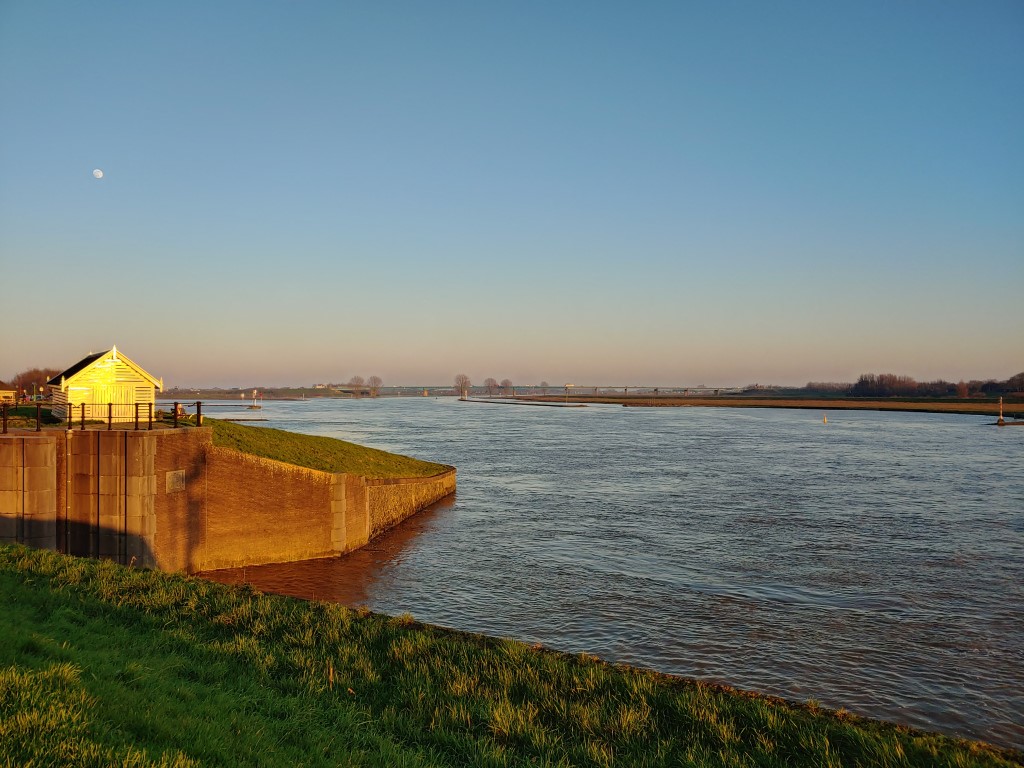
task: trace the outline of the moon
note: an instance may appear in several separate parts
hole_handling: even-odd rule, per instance
[[[93,177],[97,179],[102,179],[104,175],[103,171],[100,169],[95,169],[92,173]]]

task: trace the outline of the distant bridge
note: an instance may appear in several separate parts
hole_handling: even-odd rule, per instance
[[[719,387],[703,385],[693,386],[672,386],[668,387],[644,385],[597,385],[568,383],[560,387],[551,387],[547,389],[561,389],[567,394],[573,393],[598,395],[603,394],[617,394],[621,392],[625,395],[631,393],[649,395],[704,395],[737,394],[743,392],[745,388],[737,387]],[[544,389],[543,387],[516,387],[520,390],[531,390]]]

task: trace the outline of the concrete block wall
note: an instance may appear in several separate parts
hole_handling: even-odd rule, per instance
[[[23,447],[21,438],[12,438],[0,440],[0,543],[17,543],[20,539],[23,514],[22,508],[23,500]]]
[[[124,520],[125,546],[124,559],[126,563],[135,563],[144,567],[157,567],[154,552],[154,544],[156,528],[155,503],[157,486],[156,473],[157,438],[149,432],[129,433],[126,441],[124,498],[125,514]]]
[[[338,482],[344,485],[345,515],[345,539],[342,546],[338,551],[343,552],[352,551],[366,545],[370,539],[370,532],[367,488],[365,479],[355,475],[339,475]]]
[[[65,506],[58,508],[58,543],[71,554],[109,559],[150,567],[155,565],[152,553],[154,526],[154,510],[152,490],[155,486],[154,460],[157,440],[155,433],[127,431],[67,431],[63,439],[65,448],[63,465]],[[58,450],[58,469],[62,464]]]
[[[65,512],[65,527],[67,532],[66,547],[68,552],[75,555],[97,557],[98,551],[96,539],[99,513],[98,508],[99,468],[99,442],[93,432],[72,432],[70,439],[66,438],[66,497],[68,501]]]
[[[24,543],[37,548],[56,549],[57,517],[57,438],[53,435],[38,435],[26,434],[8,437],[0,442],[0,542],[13,543]]]
[[[207,471],[206,452],[212,445],[212,430],[208,428],[192,428],[154,432],[158,441],[154,462],[155,477],[153,555],[155,567],[162,570],[193,572],[202,569],[202,551],[206,529],[207,487]]]
[[[126,432],[98,431],[93,433],[85,432],[80,434],[95,435],[97,441],[98,471],[98,497],[97,512],[98,527],[96,545],[98,558],[123,561],[125,522],[125,485],[124,480],[125,466]]]

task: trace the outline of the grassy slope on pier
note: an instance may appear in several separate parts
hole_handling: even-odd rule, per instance
[[[251,590],[5,545],[0,553],[0,765],[132,765],[603,766],[854,766],[994,766],[1020,764],[1021,754],[820,710],[533,647],[516,641],[484,638],[332,605],[262,595]]]
[[[305,435],[271,428],[252,427],[221,420],[204,418],[204,426],[212,427],[214,444],[262,457],[328,472],[346,472],[372,478],[423,477],[435,475],[450,469],[450,467],[358,445],[329,437]]]

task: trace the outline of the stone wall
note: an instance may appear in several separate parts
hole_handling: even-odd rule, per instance
[[[384,480],[321,472],[213,446],[211,429],[153,430],[149,431],[97,430],[15,434],[0,436],[0,542],[13,541],[166,570],[186,572],[330,556],[363,547],[370,539],[455,490],[455,469],[433,477]]]
[[[223,448],[211,447],[206,452],[208,489],[201,569],[209,569],[314,558],[334,555],[332,540],[334,517],[332,505],[336,475],[270,460]]]
[[[373,538],[426,507],[455,492],[456,486],[456,473],[454,469],[429,478],[375,479],[365,479],[367,491],[367,503],[369,518],[369,538]]]
[[[158,440],[154,461],[154,528],[151,544],[154,566],[162,570],[193,572],[202,568],[202,549],[204,545],[208,488],[206,450],[212,446],[212,431],[208,428],[165,430],[154,432]]]

